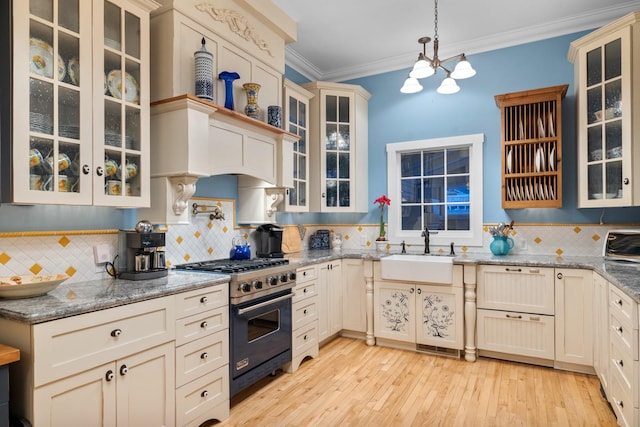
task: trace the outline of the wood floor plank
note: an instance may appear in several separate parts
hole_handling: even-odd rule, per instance
[[[606,401],[600,396],[598,377],[511,362],[482,358],[473,363],[458,359],[376,346],[367,346],[363,341],[347,338],[337,338],[321,348],[319,358],[305,361],[295,374],[280,373],[262,380],[233,398],[229,419],[214,425],[221,426],[277,427],[318,426],[473,426],[616,426],[616,420]]]

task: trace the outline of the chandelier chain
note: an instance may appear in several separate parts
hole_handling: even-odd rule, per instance
[[[435,16],[434,35],[434,39],[438,39],[438,0],[436,0],[434,1],[435,5]]]

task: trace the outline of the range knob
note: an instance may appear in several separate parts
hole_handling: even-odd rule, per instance
[[[286,275],[288,275],[289,280],[293,281],[296,280],[296,273],[294,272],[290,272]]]
[[[286,283],[288,279],[286,274],[280,274],[279,277],[279,281],[283,283]]]
[[[252,286],[256,289],[262,289],[263,285],[262,281],[258,280],[253,280],[252,282]]]
[[[278,279],[277,278],[273,276],[269,276],[267,279],[267,283],[271,286],[273,286],[277,285],[278,281]]]
[[[251,284],[244,282],[239,285],[240,292],[241,291],[246,293],[251,291]]]

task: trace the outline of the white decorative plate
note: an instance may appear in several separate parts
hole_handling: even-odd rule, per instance
[[[538,124],[538,137],[541,138],[545,138],[545,131],[543,123],[541,118],[538,118],[537,122]]]
[[[549,168],[551,171],[555,171],[555,147],[551,149],[549,156]]]
[[[510,173],[512,172],[512,154],[513,154],[511,149],[509,149],[507,157],[507,172]]]
[[[551,113],[552,112],[549,112],[548,117],[549,129],[550,137],[555,137],[555,131],[553,121],[553,117]]]
[[[75,85],[78,86],[80,85],[80,74],[79,61],[77,57],[74,57],[69,60],[68,65],[68,71],[71,82]]]
[[[41,276],[13,276],[9,278],[0,278],[0,297],[10,299],[33,297],[43,295],[54,289],[60,284],[70,277],[65,274],[57,274],[59,275]]]
[[[128,73],[124,72],[124,83],[122,79],[122,74],[120,70],[112,70],[107,77],[107,83],[110,95],[118,99],[123,99],[127,102],[138,103],[138,86],[136,80]],[[123,96],[123,91],[124,93],[124,99]]]
[[[53,49],[47,42],[34,38],[30,38],[29,59],[29,64],[31,72],[48,78],[52,78],[54,65],[53,56]],[[66,77],[66,69],[65,64],[59,54],[58,56],[58,78],[61,82]]]
[[[545,158],[543,149],[540,146],[536,152],[536,161],[535,159],[536,166],[536,170],[537,172],[544,171],[545,169]]]

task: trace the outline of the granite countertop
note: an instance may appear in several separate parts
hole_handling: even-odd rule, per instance
[[[135,281],[116,279],[108,279],[74,283],[63,283],[55,289],[47,294],[39,297],[18,299],[6,299],[0,300],[0,317],[33,324],[90,312],[161,297],[217,284],[227,283],[230,279],[229,275],[207,273],[181,272],[170,270],[169,274],[165,277],[155,279]]]

